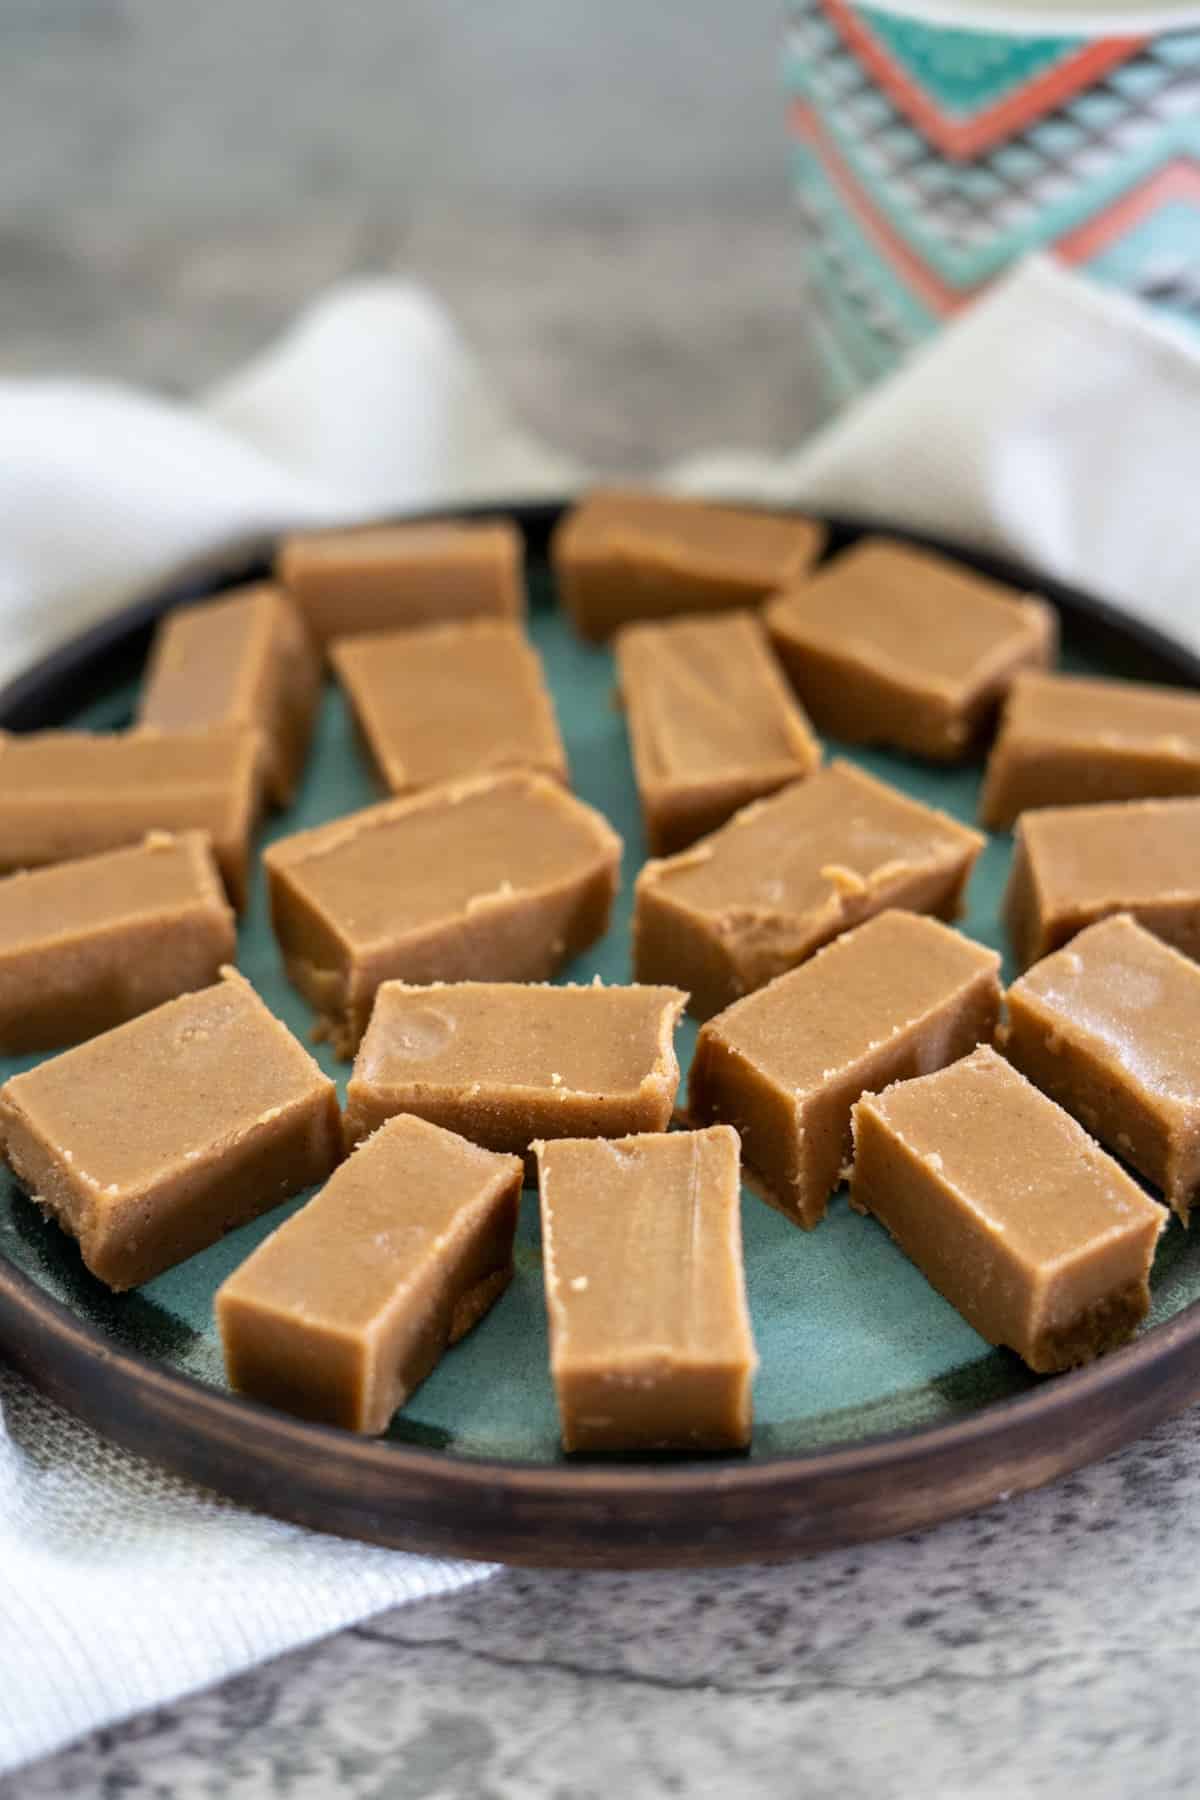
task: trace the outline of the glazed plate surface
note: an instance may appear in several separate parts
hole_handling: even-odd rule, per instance
[[[727,1560],[788,1553],[918,1525],[1047,1478],[1122,1442],[1200,1387],[1200,1236],[1170,1224],[1155,1263],[1152,1318],[1136,1344],[1084,1372],[1040,1382],[1011,1354],[990,1348],[929,1285],[875,1222],[852,1213],[842,1191],[821,1228],[804,1234],[747,1192],[742,1200],[748,1289],[760,1359],[753,1444],[746,1458],[582,1462],[560,1455],[548,1361],[535,1193],[524,1195],[515,1283],[478,1328],[448,1354],[377,1444],[288,1420],[227,1394],[211,1302],[218,1283],[290,1209],[279,1209],[132,1294],[114,1297],[84,1270],[73,1244],[0,1172],[0,1346],[37,1381],[106,1432],[234,1496],[311,1524],[410,1547],[525,1560],[622,1564]],[[579,643],[557,612],[544,552],[551,512],[522,514],[530,542],[531,629],[556,699],[577,792],[607,815],[626,842],[621,896],[607,937],[563,972],[563,980],[628,981],[631,886],[644,851],[624,725],[614,705],[611,654]],[[51,660],[0,700],[0,722],[114,728],[130,721],[152,605],[135,609]],[[271,820],[263,841],[360,807],[379,797],[337,688],[328,684],[307,778],[294,807]],[[1190,658],[1075,596],[1051,593],[1063,606],[1064,667],[1084,672],[1196,682]],[[275,1012],[307,1040],[312,1015],[285,980],[268,924],[261,870],[240,933],[239,964]],[[980,766],[945,771],[890,752],[844,752],[915,797],[973,821]],[[977,866],[962,929],[1008,954],[998,914],[1011,840],[994,835]],[[343,1086],[349,1070],[322,1044],[314,1053]],[[685,1069],[697,1028],[687,1020],[678,1041]],[[37,1059],[0,1059],[0,1079]]]

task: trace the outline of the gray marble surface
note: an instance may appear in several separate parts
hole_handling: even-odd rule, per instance
[[[1200,1475],[1195,1412],[1119,1457],[1054,1487],[934,1531],[785,1567],[635,1576],[507,1572],[462,1594],[397,1611],[177,1705],[95,1737],[0,1787],[0,1800],[92,1793],[176,1800],[344,1794],[354,1800],[587,1800],[804,1795],[805,1800],[878,1800],[882,1797],[1010,1800],[1049,1795],[1124,1800],[1195,1794],[1200,1777],[1200,1727],[1192,1678],[1200,1641],[1200,1587],[1193,1568]]]
[[[7,0],[0,12],[0,96],[10,153],[0,191],[0,370],[86,369],[187,392],[263,344],[302,301],[345,272],[400,267],[422,274],[449,300],[512,401],[539,430],[601,465],[644,464],[721,440],[781,448],[818,416],[817,383],[804,338],[773,57],[775,0],[695,0],[684,10],[625,0],[516,0],[495,9],[417,0],[334,9],[324,0],[217,0],[189,9],[151,0]],[[89,1740],[0,1784],[2,1800],[55,1796],[328,1796],[373,1800],[782,1795],[994,1800],[1087,1794],[1091,1800],[1194,1794],[1200,1784],[1200,1723],[1191,1681],[1200,1638],[1198,1414],[1191,1413],[1100,1468],[932,1533],[782,1568],[642,1577],[505,1573],[461,1595],[400,1611]]]

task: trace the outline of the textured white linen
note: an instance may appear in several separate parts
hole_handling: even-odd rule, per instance
[[[157,1705],[405,1601],[450,1590],[490,1574],[489,1565],[418,1557],[322,1536],[248,1512],[106,1444],[72,1417],[39,1397],[14,1375],[0,1370],[0,1773],[56,1748],[90,1729]]]
[[[440,308],[421,290],[405,283],[364,282],[345,286],[305,314],[277,346],[191,407],[104,383],[47,379],[0,380],[0,684],[48,647],[126,600],[175,575],[238,555],[287,526],[335,523],[492,497],[534,498],[560,494],[580,479],[576,465],[529,440],[502,412],[485,379]]]
[[[1129,298],[1038,257],[1021,264],[966,313],[792,456],[778,459],[724,453],[696,458],[673,472],[673,482],[700,491],[731,492],[893,522],[1013,557],[1030,568],[1121,604],[1200,648],[1200,512],[1192,497],[1200,445],[1200,335],[1171,327]]]

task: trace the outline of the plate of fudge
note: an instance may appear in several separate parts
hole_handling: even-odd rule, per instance
[[[234,1498],[315,1527],[415,1549],[512,1560],[627,1566],[777,1557],[921,1526],[1042,1482],[1118,1446],[1200,1392],[1200,1246],[1186,1229],[1200,1162],[1200,662],[1114,610],[979,557],[881,529],[605,488],[566,508],[519,508],[292,536],[264,564],[133,607],[45,660],[0,697],[0,1353],[105,1434]]]

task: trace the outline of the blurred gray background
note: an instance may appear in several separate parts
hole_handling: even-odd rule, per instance
[[[804,348],[795,220],[790,216],[779,52],[782,0],[701,0],[661,7],[634,0],[364,0],[350,6],[307,0],[0,0],[0,108],[6,152],[0,177],[0,370],[107,373],[186,393],[257,349],[308,299],[348,272],[408,270],[442,294],[517,409],[541,432],[604,467],[644,464],[721,440],[782,449],[816,418],[816,388]]]

